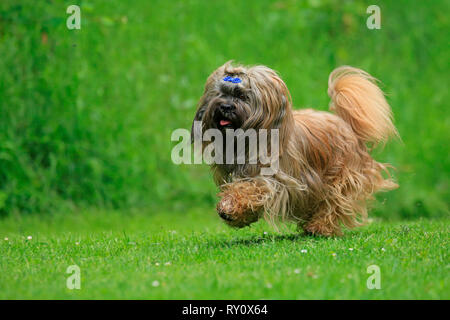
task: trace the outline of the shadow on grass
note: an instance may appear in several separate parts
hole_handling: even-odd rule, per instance
[[[248,238],[236,239],[226,240],[222,240],[214,241],[214,246],[230,247],[237,246],[251,246],[258,245],[264,243],[272,243],[286,241],[290,241],[294,242],[304,240],[318,240],[323,238],[321,237],[315,237],[308,234],[302,233],[296,233],[294,234],[289,234],[269,235],[265,236],[255,235]]]

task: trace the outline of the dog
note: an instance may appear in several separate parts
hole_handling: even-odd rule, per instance
[[[381,90],[377,85],[377,80],[363,70],[348,66],[341,66],[330,74],[328,82],[328,94],[331,99],[329,112],[310,109],[293,110],[291,97],[288,88],[276,71],[261,65],[246,67],[229,61],[213,72],[208,78],[193,121],[200,121],[202,134],[209,129],[225,130],[276,129],[278,133],[278,169],[273,175],[261,175],[261,169],[266,166],[259,163],[215,163],[211,165],[215,182],[220,189],[217,213],[230,226],[240,228],[247,226],[263,217],[270,223],[276,225],[281,221],[293,221],[308,234],[320,236],[340,236],[344,227],[350,229],[367,223],[367,205],[377,191],[386,191],[398,188],[389,171],[392,165],[376,162],[370,154],[374,147],[384,144],[391,138],[400,136],[393,123],[393,114]],[[202,142],[203,151],[209,143]],[[231,143],[226,138],[222,143]]]

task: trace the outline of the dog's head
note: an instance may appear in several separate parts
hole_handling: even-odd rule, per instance
[[[230,61],[211,73],[206,83],[203,95],[200,100],[194,121],[202,121],[202,131],[212,128],[221,130],[230,129],[273,129],[280,128],[291,104],[290,94],[286,86],[276,72],[266,66],[256,66],[247,68],[242,66],[232,66]]]

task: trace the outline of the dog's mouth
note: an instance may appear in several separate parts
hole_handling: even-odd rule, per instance
[[[236,129],[240,126],[238,126],[238,122],[235,115],[233,113],[223,114],[222,112],[218,111],[215,113],[214,120],[215,124],[218,129],[224,129],[222,130],[229,129]]]
[[[230,129],[234,129],[234,127],[232,121],[228,119],[224,118],[218,121],[218,126],[219,128]]]
[[[224,132],[225,134],[225,130],[230,129],[236,130],[242,127],[242,125],[245,120],[244,114],[240,111],[238,106],[234,106],[229,104],[222,104],[219,102],[213,107],[211,115],[208,112],[208,118],[209,127],[218,129]],[[225,106],[229,106],[226,109]]]

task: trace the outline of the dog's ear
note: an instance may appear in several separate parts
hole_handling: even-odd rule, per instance
[[[206,109],[206,106],[203,106],[199,107],[194,118],[191,128],[191,143],[195,142],[194,141],[194,133],[195,135],[194,129],[194,125],[196,121],[203,121],[203,117]]]

